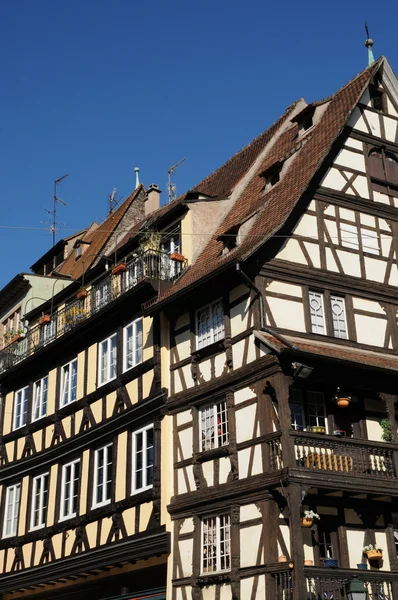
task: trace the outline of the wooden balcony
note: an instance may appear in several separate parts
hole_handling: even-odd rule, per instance
[[[362,571],[354,569],[330,569],[311,567],[304,568],[306,579],[308,596],[305,600],[350,600],[349,592],[352,582],[362,582],[363,586],[361,586],[364,592],[363,598],[367,600],[398,600],[398,573],[385,572],[381,571]]]
[[[96,315],[116,300],[144,281],[158,281],[173,282],[182,272],[186,266],[186,262],[182,263],[172,260],[168,254],[151,250],[147,250],[129,262],[116,274],[111,273],[97,284],[93,286],[86,296],[68,303],[64,308],[48,316],[47,321],[32,327],[22,338],[6,346],[0,353],[0,374],[10,369],[46,346],[50,345],[56,340],[80,326],[89,319]]]
[[[347,438],[336,438],[332,436],[295,431],[290,433],[294,443],[294,460],[296,469],[314,473],[318,473],[322,476],[335,474],[346,475],[368,479],[374,482],[389,482],[397,480],[397,474],[393,446],[387,443]]]

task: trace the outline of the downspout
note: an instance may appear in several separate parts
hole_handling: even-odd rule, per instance
[[[283,336],[271,330],[265,325],[264,310],[264,301],[262,293],[259,289],[255,284],[247,275],[241,268],[241,263],[238,261],[236,264],[236,271],[245,283],[249,289],[252,289],[257,295],[259,299],[260,317],[260,330],[265,332],[271,335],[289,348],[295,350],[298,348]]]

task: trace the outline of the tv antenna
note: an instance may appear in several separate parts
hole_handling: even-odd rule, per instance
[[[168,169],[168,182],[167,186],[168,192],[168,201],[169,203],[177,197],[176,192],[176,185],[172,183],[171,178],[172,175],[178,167],[179,166],[187,159],[183,158],[177,163]]]
[[[50,216],[51,220],[46,222],[50,224],[50,233],[52,234],[53,246],[55,245],[55,241],[57,226],[59,224],[57,221],[57,202],[67,207],[67,203],[57,196],[57,188],[58,184],[66,178],[69,174],[66,174],[61,177],[54,180],[53,208],[53,210],[49,210],[45,209]]]
[[[108,197],[109,201],[109,215],[112,214],[119,205],[123,199],[125,197],[117,198],[116,195],[117,190],[115,187],[112,192]]]

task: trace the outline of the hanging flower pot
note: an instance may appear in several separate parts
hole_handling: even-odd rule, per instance
[[[86,288],[80,288],[78,292],[77,293],[77,298],[79,299],[83,299],[87,297],[88,296],[88,292]]]
[[[344,408],[348,407],[351,401],[351,397],[338,397],[337,400],[337,406],[340,408]]]
[[[173,253],[171,253],[170,256],[171,260],[173,260],[180,263],[184,262],[185,258],[182,254],[175,252]]]
[[[312,426],[311,428],[311,432],[315,433],[324,434],[326,433],[326,428],[322,426]]]
[[[334,568],[338,567],[338,560],[334,558],[325,558],[323,562],[325,567],[330,567]]]
[[[43,315],[40,319],[39,323],[41,324],[39,325],[44,325],[50,323],[51,321],[51,316],[49,315]]]
[[[302,527],[307,528],[311,527],[313,523],[313,519],[311,518],[304,517],[301,519],[301,523]]]
[[[116,275],[120,273],[125,272],[127,269],[127,265],[125,262],[115,265],[112,269],[112,275]]]
[[[365,552],[366,555],[369,560],[381,560],[382,558],[382,550],[380,549],[375,549],[373,550],[369,550]]]

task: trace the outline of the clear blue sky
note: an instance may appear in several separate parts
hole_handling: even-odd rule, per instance
[[[309,102],[332,93],[366,66],[364,20],[368,20],[376,57],[384,54],[398,72],[398,52],[396,32],[398,4],[390,0],[381,5],[368,0],[298,1],[271,2],[262,0],[197,2],[177,0],[142,2],[127,0],[1,0],[0,7],[1,83],[0,106],[0,225],[40,228],[47,217],[44,208],[52,208],[53,179],[69,173],[58,194],[70,205],[59,209],[59,219],[65,223],[59,239],[106,215],[107,197],[115,186],[119,196],[126,196],[134,189],[134,164],[141,168],[141,181],[147,186],[154,181],[166,192],[167,168],[185,156],[188,160],[176,171],[177,192],[188,190],[271,124],[293,100],[302,96]],[[51,235],[45,231],[0,229],[0,288],[19,272],[24,271],[51,246]]]

